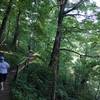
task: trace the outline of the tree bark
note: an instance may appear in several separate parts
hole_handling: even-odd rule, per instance
[[[85,0],[80,0],[77,4],[70,9],[71,10],[64,11],[65,7],[66,4],[68,0],[58,0],[58,3],[60,7],[59,6],[60,10],[59,8],[58,20],[56,35],[53,48],[51,55],[50,63],[49,64],[49,69],[50,67],[52,72],[53,78],[49,83],[50,83],[49,86],[50,84],[49,94],[49,98],[50,96],[49,100],[56,100],[56,92],[57,80],[59,68],[59,57],[60,47],[62,35],[62,24],[64,16],[68,13],[74,10],[80,6],[80,4]]]
[[[19,33],[19,24],[21,12],[20,9],[16,18],[16,24],[15,28],[14,37],[12,43],[12,47],[15,47],[16,48],[17,39],[18,39],[20,31]]]
[[[52,54],[51,52],[51,57],[50,61],[49,66],[51,69],[53,76],[53,78],[50,82],[50,87],[49,92],[50,90],[49,96],[50,98],[48,99],[52,100],[56,100],[56,93],[57,79],[59,67],[59,58],[60,46],[62,34],[62,23],[64,15],[63,15],[66,2],[66,0],[65,0],[63,4],[61,1],[60,6],[58,17],[58,21],[57,24],[58,22],[57,27],[56,35],[55,39]]]
[[[0,29],[0,44],[2,41],[2,36],[4,31],[6,27],[6,22],[7,24],[8,17],[10,13],[12,4],[12,0],[10,0],[5,12],[4,17],[2,21],[2,23]]]

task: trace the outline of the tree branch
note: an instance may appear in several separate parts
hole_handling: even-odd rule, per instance
[[[65,15],[70,12],[78,8],[83,1],[84,3],[84,0],[80,0],[79,2],[70,9],[66,11],[64,11],[64,15]]]
[[[68,14],[65,16],[73,16],[71,17],[76,16],[80,16],[87,17],[90,18],[88,17],[98,16],[96,14],[92,15],[82,14],[78,13],[74,13],[72,14]]]
[[[65,48],[61,48],[60,50],[67,51],[74,53],[80,56],[83,56],[93,58],[99,58],[100,56],[98,55],[94,56],[90,55],[82,54],[70,49]]]

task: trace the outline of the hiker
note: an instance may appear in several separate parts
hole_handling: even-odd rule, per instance
[[[4,83],[6,80],[8,72],[8,68],[10,67],[8,63],[4,60],[4,56],[2,55],[0,55],[0,78],[1,90],[2,92],[4,89]]]

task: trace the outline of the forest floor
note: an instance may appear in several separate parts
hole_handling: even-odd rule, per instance
[[[11,81],[13,80],[15,72],[14,70],[13,70],[9,72],[6,82],[4,84],[4,90],[2,92],[0,89],[0,100],[11,100],[10,91],[11,93]]]

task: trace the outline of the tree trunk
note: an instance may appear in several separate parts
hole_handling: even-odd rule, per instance
[[[14,37],[12,42],[12,46],[16,48],[16,45],[18,37],[20,32],[19,31],[19,26],[20,16],[21,14],[20,9],[16,18],[16,24],[15,28]]]
[[[50,87],[49,92],[50,90],[49,96],[50,98],[48,99],[52,100],[56,100],[56,93],[57,79],[59,67],[59,58],[60,46],[62,34],[62,23],[64,15],[63,15],[66,2],[66,0],[65,1],[63,4],[61,1],[60,6],[60,8],[58,16],[58,20],[57,24],[58,22],[56,35],[55,39],[52,54],[51,52],[51,57],[50,61],[49,66],[51,69],[53,76],[53,78],[50,83]]]
[[[79,7],[79,5],[85,0],[81,0],[75,5],[70,9],[66,11],[64,11],[65,7],[66,4],[68,0],[57,0],[58,2],[59,7],[60,5],[59,9],[60,7],[59,11],[58,20],[57,30],[55,39],[52,54],[51,52],[51,57],[49,65],[49,69],[50,67],[53,75],[53,78],[50,82],[49,96],[50,98],[48,99],[52,100],[56,100],[56,92],[57,80],[59,68],[59,58],[60,46],[62,35],[62,22],[65,15],[68,15],[66,14],[74,10]]]
[[[10,11],[11,11],[12,1],[13,0],[10,0],[5,12],[4,17],[2,21],[2,23],[0,29],[0,44],[2,41],[2,36],[4,31],[6,27],[6,25]]]

